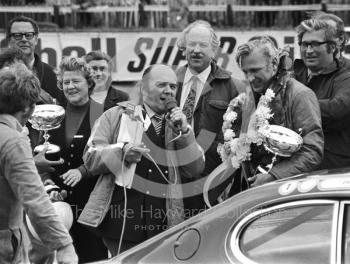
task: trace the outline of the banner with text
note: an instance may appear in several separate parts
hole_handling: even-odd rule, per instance
[[[70,55],[77,56],[82,56],[92,50],[100,49],[110,55],[113,59],[115,66],[113,70],[113,81],[136,81],[140,79],[143,71],[150,65],[156,63],[164,63],[169,65],[173,65],[175,70],[186,62],[183,53],[178,50],[176,43],[181,32],[42,32],[39,36],[38,44],[35,51],[42,56],[42,60],[57,68],[63,55],[64,56]],[[270,36],[276,43],[279,48],[289,44],[291,48],[291,55],[295,57],[299,57],[299,52],[296,34],[294,31],[249,31],[245,32],[237,31],[218,31],[217,33],[221,42],[221,47],[217,55],[218,64],[224,68],[232,72],[234,77],[243,78],[243,74],[238,67],[235,61],[235,53],[239,45],[246,42],[254,36],[266,34]],[[1,41],[0,43],[1,47],[6,47],[5,35],[1,32],[0,37]]]

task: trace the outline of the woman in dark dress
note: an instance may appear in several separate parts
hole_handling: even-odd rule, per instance
[[[64,57],[60,64],[60,69],[59,82],[62,88],[67,101],[65,118],[62,122],[60,128],[50,131],[50,142],[61,147],[61,156],[64,160],[64,164],[56,167],[56,171],[51,175],[51,179],[62,189],[67,190],[67,197],[65,201],[71,204],[74,218],[73,225],[70,231],[80,262],[84,263],[103,259],[107,258],[107,251],[101,239],[84,226],[76,222],[76,220],[84,207],[97,180],[86,168],[82,158],[84,149],[95,121],[103,112],[103,106],[90,98],[95,85],[90,67],[84,60],[78,58],[68,57]]]

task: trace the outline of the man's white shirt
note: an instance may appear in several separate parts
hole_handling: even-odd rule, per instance
[[[180,108],[183,109],[184,104],[187,98],[191,88],[193,82],[191,78],[193,77],[191,76],[196,76],[198,80],[197,82],[196,93],[195,103],[194,107],[196,107],[202,92],[205,84],[211,71],[211,65],[209,65],[206,69],[199,74],[195,75],[193,75],[189,69],[190,68],[187,68],[184,79],[181,96],[180,103]]]

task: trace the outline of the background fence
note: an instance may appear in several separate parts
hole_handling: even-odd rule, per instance
[[[331,12],[342,18],[346,25],[350,24],[350,0],[231,0],[167,0],[92,0],[86,1],[74,0],[37,0],[33,1],[23,0],[0,0],[0,28],[4,29],[12,18],[18,15],[25,15],[33,18],[40,23],[41,28],[50,29],[65,28],[70,29],[91,28],[128,30],[140,28],[157,29],[180,29],[196,19],[203,19],[208,21],[214,26],[222,28],[250,29],[269,28],[292,28],[299,24],[301,20],[306,19],[310,13],[321,10]]]

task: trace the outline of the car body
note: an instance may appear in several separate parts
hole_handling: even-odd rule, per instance
[[[300,175],[266,184],[243,192],[178,225],[173,227],[112,259],[100,263],[270,263],[318,263],[350,263],[350,169],[345,169],[334,171],[320,171],[306,175]]]

